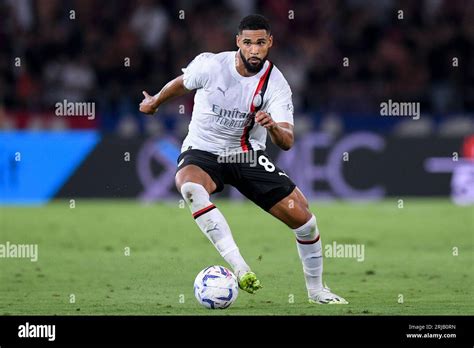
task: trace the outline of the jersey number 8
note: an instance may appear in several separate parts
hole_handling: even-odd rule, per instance
[[[259,164],[264,167],[264,168],[267,172],[271,172],[275,171],[275,165],[272,163],[271,163],[269,159],[263,155],[261,155],[260,157],[259,155],[258,162]]]

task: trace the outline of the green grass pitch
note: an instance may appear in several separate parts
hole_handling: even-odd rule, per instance
[[[334,241],[341,244],[363,244],[365,249],[364,261],[360,262],[353,258],[324,258],[324,280],[333,291],[347,299],[351,304],[343,306],[310,305],[307,301],[301,265],[297,253],[293,234],[286,226],[250,203],[215,201],[231,226],[236,241],[243,255],[262,281],[264,288],[254,296],[240,291],[237,301],[227,310],[208,310],[199,305],[193,296],[193,281],[198,272],[208,265],[219,264],[227,266],[195,224],[187,207],[179,207],[179,202],[144,205],[130,201],[106,201],[76,200],[73,210],[67,201],[57,201],[41,207],[0,207],[0,243],[38,244],[39,253],[37,263],[26,259],[0,258],[0,315],[366,315],[474,315],[473,269],[474,207],[456,207],[447,200],[425,200],[405,199],[403,209],[398,208],[398,198],[374,203],[317,203],[310,206],[317,217],[324,247]]]

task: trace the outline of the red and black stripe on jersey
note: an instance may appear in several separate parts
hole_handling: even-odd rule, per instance
[[[245,127],[243,133],[241,137],[241,146],[243,151],[246,152],[252,149],[251,143],[249,141],[249,134],[255,123],[255,114],[260,110],[263,105],[263,100],[264,94],[267,88],[268,83],[271,71],[274,65],[269,61],[269,65],[266,71],[260,79],[256,89],[251,100],[250,111],[253,115],[251,121],[248,126]],[[254,99],[259,93],[261,98],[261,103],[256,107],[254,104]]]

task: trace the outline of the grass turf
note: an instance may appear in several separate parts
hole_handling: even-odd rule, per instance
[[[76,200],[76,207],[71,209],[68,201],[56,201],[41,207],[0,207],[0,244],[38,244],[39,253],[37,263],[26,259],[0,258],[0,315],[352,315],[423,315],[474,314],[473,249],[474,207],[456,207],[446,200],[425,200],[405,199],[403,209],[399,209],[397,199],[373,203],[313,203],[311,209],[317,216],[325,253],[325,246],[335,241],[340,244],[363,244],[365,249],[364,261],[360,262],[353,258],[324,258],[324,280],[333,291],[347,299],[351,304],[343,306],[309,305],[307,301],[301,265],[297,253],[293,234],[286,226],[250,203],[215,202],[228,220],[241,252],[263,283],[264,288],[255,295],[240,292],[237,301],[227,310],[208,310],[199,305],[193,296],[193,281],[199,271],[209,265],[225,263],[195,224],[188,209],[179,207],[178,203],[164,203],[145,205],[130,201],[110,201]],[[125,255],[129,247],[130,255]]]

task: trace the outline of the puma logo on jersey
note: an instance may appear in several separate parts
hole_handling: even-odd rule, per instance
[[[287,176],[288,178],[288,175],[287,174],[283,172],[282,172],[277,173],[281,176]]]
[[[224,96],[225,98],[225,94],[226,90],[224,90],[220,87],[217,87],[217,91],[218,89],[221,93],[222,91],[222,93]]]

